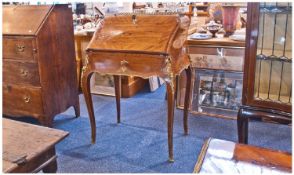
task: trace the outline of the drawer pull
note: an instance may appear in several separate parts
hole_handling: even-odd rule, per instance
[[[24,96],[23,98],[25,103],[29,103],[30,101],[30,97],[28,96]]]
[[[222,48],[217,48],[217,53],[219,57],[220,55],[223,59],[224,55],[224,49]]]
[[[17,51],[20,52],[24,52],[25,46],[23,45],[17,45]]]
[[[125,72],[127,69],[127,65],[129,64],[128,61],[124,60],[122,61],[121,62],[121,68],[122,72]]]
[[[28,71],[23,69],[21,69],[20,72],[22,77],[27,77],[28,75]]]

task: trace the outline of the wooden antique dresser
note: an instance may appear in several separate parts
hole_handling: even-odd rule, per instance
[[[2,28],[3,32],[3,114],[10,116],[30,116],[38,119],[41,124],[47,126],[52,126],[52,122],[55,115],[64,111],[70,106],[74,106],[76,116],[79,116],[79,104],[76,71],[72,14],[71,9],[66,5],[54,5],[50,6],[3,6],[3,24]]]

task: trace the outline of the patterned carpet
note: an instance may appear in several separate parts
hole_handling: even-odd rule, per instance
[[[174,163],[168,163],[166,115],[165,87],[163,86],[155,92],[150,93],[146,90],[141,92],[133,98],[122,99],[121,105],[122,113],[122,124],[116,124],[116,114],[115,101],[114,97],[100,96],[94,95],[93,99],[95,110],[97,129],[97,137],[96,144],[91,144],[90,133],[90,125],[83,95],[80,95],[81,117],[74,119],[74,110],[71,108],[63,114],[56,116],[54,123],[54,128],[70,131],[70,135],[63,141],[57,145],[59,173],[190,173],[192,172],[202,145],[206,138],[211,137],[235,141],[237,140],[236,121],[189,114],[189,133],[188,137],[183,135],[182,120],[183,113],[180,109],[175,110],[174,135]],[[292,152],[291,139],[291,127],[283,125],[255,122],[251,122],[249,128],[250,132],[249,140],[250,144]]]

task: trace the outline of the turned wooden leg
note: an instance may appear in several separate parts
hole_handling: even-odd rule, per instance
[[[238,141],[239,143],[248,144],[248,124],[249,120],[247,116],[242,112],[244,112],[242,108],[240,108],[238,114],[237,118],[238,134]]]
[[[184,134],[187,135],[188,133],[188,119],[189,105],[191,96],[192,80],[192,70],[190,66],[186,69],[185,68],[186,76],[186,89],[185,93],[184,108],[184,115],[183,119],[184,129]]]
[[[115,92],[116,101],[117,115],[117,123],[120,123],[120,106],[121,90],[121,76],[114,75],[116,76],[114,76]]]
[[[174,162],[173,153],[173,132],[174,114],[174,109],[175,101],[174,97],[175,89],[176,81],[175,83],[175,78],[171,78],[170,82],[168,82],[166,83],[167,87],[167,91],[168,115],[167,119],[168,131],[168,142],[169,156],[169,160],[170,162]]]
[[[75,115],[77,117],[81,116],[80,115],[80,109],[79,100],[77,100],[76,104],[72,107],[74,107]]]
[[[54,160],[45,167],[44,167],[42,171],[45,173],[56,173],[57,171],[57,161],[56,159]],[[51,148],[53,149],[50,149],[48,154],[45,156],[48,156],[48,159],[51,158],[51,157],[56,155],[55,148]]]
[[[92,142],[93,143],[95,143],[96,139],[96,126],[94,112],[93,108],[93,104],[91,95],[90,90],[90,79],[93,73],[94,72],[90,72],[86,73],[83,73],[82,80],[82,89],[84,96],[88,111],[91,126]]]

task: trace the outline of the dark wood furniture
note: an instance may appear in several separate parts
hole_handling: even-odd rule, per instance
[[[25,123],[3,118],[2,120],[3,128],[2,127],[3,135],[3,150],[2,155],[3,169],[2,169],[4,173],[35,173],[41,170],[44,172],[52,173],[56,173],[57,169],[57,164],[55,150],[55,145],[66,137],[70,133],[63,131],[49,128],[30,124]]]
[[[82,88],[84,93],[91,123],[92,133],[92,142],[96,141],[96,127],[92,99],[90,93],[89,83],[91,75],[95,72],[114,75],[115,79],[117,110],[117,122],[120,123],[120,76],[125,75],[130,76],[130,75],[144,78],[148,78],[152,76],[158,76],[163,78],[167,83],[168,117],[167,121],[168,133],[169,161],[173,161],[173,133],[174,107],[176,87],[176,76],[180,74],[185,69],[188,76],[187,87],[191,86],[191,71],[189,68],[189,59],[184,50],[184,46],[190,21],[188,17],[179,18],[177,15],[119,15],[107,17],[103,28],[95,33],[87,49],[87,63],[83,69],[82,84]],[[186,134],[187,132],[187,117],[188,111],[186,102],[184,113],[184,128]],[[187,92],[186,101],[188,102],[190,97]],[[186,91],[189,92],[189,87]]]
[[[236,41],[226,37],[224,38],[213,38],[205,40],[195,40],[188,37],[187,42],[188,53],[191,60],[191,67],[193,72],[192,77],[192,83],[191,100],[189,103],[191,113],[196,114],[203,114],[209,116],[231,119],[236,119],[237,113],[237,106],[242,102],[240,101],[242,94],[234,93],[237,91],[243,92],[237,88],[240,86],[242,88],[241,84],[242,80],[243,72],[245,49],[245,41]],[[182,109],[184,105],[184,99],[186,89],[185,84],[186,79],[185,74],[182,73],[178,81],[177,102],[177,106]],[[219,88],[214,84],[222,84],[226,88],[223,88],[224,94],[222,97],[227,101],[227,105],[216,105],[208,102],[214,101],[214,89]],[[230,83],[237,82],[241,85],[235,85],[233,93],[230,95],[230,99],[226,97],[226,92]],[[204,90],[210,93],[205,94],[205,99],[209,99],[205,105],[201,104],[204,100],[200,100],[203,92],[205,82],[210,84],[209,89]],[[231,82],[220,82],[220,75],[224,75],[222,78],[232,80]],[[213,81],[214,78],[219,80]],[[217,78],[213,76],[217,74]],[[232,98],[232,96],[236,96],[236,98]],[[232,107],[236,105],[236,109]]]
[[[200,153],[196,164],[193,173],[210,173],[217,174],[221,173],[232,174],[257,174],[262,173],[266,174],[266,172],[273,173],[291,173],[292,169],[292,156],[290,153],[264,148],[244,144],[240,144],[229,141],[209,138],[204,143]],[[218,154],[221,152],[223,154]]]
[[[47,126],[52,126],[52,122],[55,115],[64,111],[70,106],[74,106],[76,116],[80,115],[76,70],[74,44],[74,40],[71,8],[66,5],[57,5],[47,6],[44,5],[40,6],[3,6],[3,24],[2,28],[3,32],[3,114],[11,116],[30,116],[38,119],[41,124]]]
[[[78,81],[78,86],[80,89],[81,91],[81,72],[83,65],[83,64],[85,57],[85,52],[86,46],[90,41],[93,35],[93,33],[91,32],[87,32],[86,35],[76,34],[75,35],[76,56],[77,71]],[[122,76],[121,79],[122,79],[121,92],[121,96],[124,98],[128,98],[133,96],[144,87],[145,83],[147,83],[148,80],[143,79],[139,77],[127,76]],[[108,94],[104,94],[102,95],[106,95]]]
[[[248,3],[246,43],[244,75],[243,92],[242,105],[239,110],[237,121],[238,125],[238,132],[239,142],[244,143],[248,143],[248,123],[249,119],[268,120],[286,124],[291,123],[292,119],[292,106],[291,97],[292,81],[291,77],[292,57],[292,28],[291,24],[292,16],[292,8],[291,3]]]

